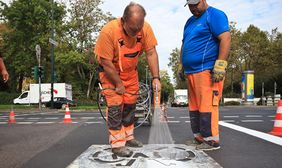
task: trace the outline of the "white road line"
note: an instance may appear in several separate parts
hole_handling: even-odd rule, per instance
[[[263,122],[263,120],[241,120],[241,122],[246,122],[244,123],[249,122]]]
[[[179,117],[184,119],[188,118],[187,119],[191,117]]]
[[[53,124],[55,122],[36,122],[38,123],[34,123],[37,124]]]
[[[41,118],[27,118],[25,119],[32,120],[36,120]]]
[[[276,116],[272,115],[271,115],[266,117],[273,118]]]
[[[79,122],[74,122],[68,123],[60,122],[58,123],[67,124],[77,124]]]
[[[24,125],[27,124],[31,124],[35,122],[16,122],[16,124],[20,124]]]
[[[0,124],[7,124],[9,122],[0,122]]]
[[[239,118],[239,116],[222,116],[225,118]]]
[[[185,123],[190,123],[190,121],[185,121]]]
[[[166,117],[170,119],[176,118],[174,117]]]
[[[95,117],[82,117],[79,119],[95,119]]]
[[[251,118],[258,118],[263,116],[261,115],[247,115],[244,117]]]
[[[91,124],[102,124],[104,122],[86,122],[84,123]]]
[[[55,119],[59,119],[59,117],[47,117],[49,118],[45,118],[43,119],[51,120]]]
[[[280,137],[275,136],[265,133],[261,132],[246,128],[236,125],[228,123],[221,121],[219,121],[219,125],[230,128],[231,129],[241,132],[242,132],[249,135],[265,140],[281,146],[282,146],[282,138]]]
[[[229,122],[227,123],[234,122],[235,122],[235,120],[223,120],[223,122]]]
[[[180,123],[180,121],[166,121],[169,123]]]

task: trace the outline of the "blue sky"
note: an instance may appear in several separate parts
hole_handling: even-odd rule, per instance
[[[150,23],[158,40],[157,50],[159,54],[160,66],[160,70],[168,70],[169,74],[172,74],[167,65],[170,61],[168,59],[172,50],[177,47],[180,48],[181,44],[183,28],[186,21],[191,15],[188,7],[184,7],[186,0],[133,0],[136,2],[144,6],[147,12],[146,20]],[[258,27],[262,30],[270,32],[274,28],[278,27],[278,31],[282,32],[282,0],[212,0],[207,0],[207,3],[212,6],[222,10],[227,14],[229,20],[237,23],[236,27],[242,31],[245,31],[250,24],[252,24]],[[117,17],[121,16],[125,7],[131,0],[105,0],[101,7],[103,10],[111,13]],[[2,0],[8,2],[12,0]],[[57,0],[60,1],[68,1],[66,0]]]

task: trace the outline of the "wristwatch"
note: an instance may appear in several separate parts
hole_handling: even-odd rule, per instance
[[[153,80],[156,79],[160,80],[160,77],[152,77]]]

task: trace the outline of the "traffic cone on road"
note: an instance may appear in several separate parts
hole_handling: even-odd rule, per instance
[[[278,136],[282,136],[282,100],[279,100],[278,102],[278,106],[275,119],[274,126],[271,132],[270,133],[270,134]]]
[[[72,123],[71,114],[70,113],[69,106],[67,103],[66,107],[64,121],[64,123]]]
[[[9,118],[8,123],[11,124],[16,123],[14,111],[12,109],[9,115]]]

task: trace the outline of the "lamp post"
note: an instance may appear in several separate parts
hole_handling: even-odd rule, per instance
[[[236,67],[236,65],[234,64],[231,65],[232,70],[231,75],[231,92],[233,97],[233,89],[234,91],[233,86],[233,74],[234,70]]]
[[[41,72],[42,74],[41,69],[41,49],[40,45],[36,45],[35,49],[36,51],[36,55],[38,62],[39,76],[38,80],[39,88],[39,109],[41,113],[42,111],[42,107],[41,92],[41,76],[42,76]]]

